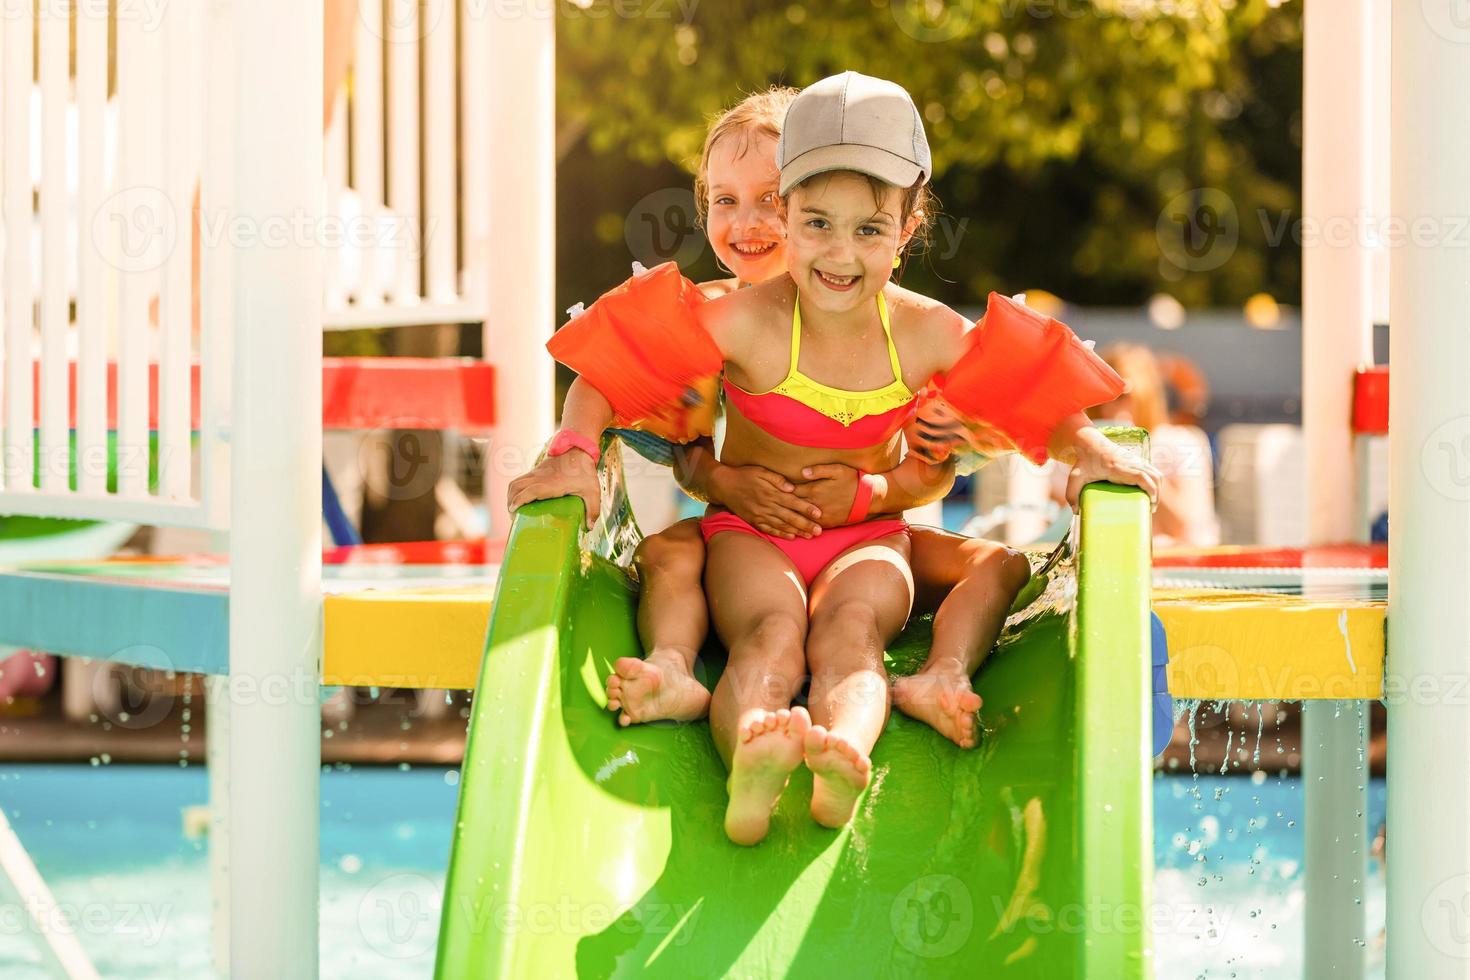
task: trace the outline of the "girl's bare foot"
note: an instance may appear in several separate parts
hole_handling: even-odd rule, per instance
[[[813,725],[806,733],[803,746],[805,761],[815,778],[810,812],[817,823],[830,828],[840,828],[852,820],[859,797],[871,781],[871,759],[844,736]]]
[[[703,718],[708,712],[710,693],[690,672],[684,655],[677,651],[653,650],[646,659],[620,658],[614,662],[615,673],[607,679],[608,709],[619,712],[619,724],[623,726],[663,719],[669,719],[682,722]]]
[[[725,820],[725,829],[730,839],[737,844],[753,845],[765,837],[769,829],[771,815],[794,770],[803,759],[803,741],[810,727],[810,717],[803,707],[753,713],[740,728],[731,762],[731,770],[728,782],[729,800]]]
[[[981,699],[973,690],[969,676],[960,671],[921,671],[913,675],[897,678],[892,685],[893,703],[900,711],[930,726],[962,748],[973,748],[977,744],[975,713],[981,705]]]

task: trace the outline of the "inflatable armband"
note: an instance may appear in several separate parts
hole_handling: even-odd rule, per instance
[[[985,428],[996,430],[1035,463],[1045,463],[1050,436],[1060,421],[1077,412],[1113,400],[1126,391],[1124,381],[1064,324],[992,291],[985,316],[967,338],[968,349],[943,378],[936,378],[938,396],[972,427],[971,445],[981,453],[992,440]]]
[[[607,398],[615,413],[617,426],[651,432],[675,442],[687,442],[712,432],[716,405],[717,380],[724,364],[721,351],[697,320],[696,308],[706,300],[702,292],[678,271],[676,263],[668,262],[636,274],[607,293],[559,330],[546,344],[554,359],[572,369]]]

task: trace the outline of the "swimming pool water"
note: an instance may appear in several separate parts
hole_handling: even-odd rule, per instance
[[[16,765],[0,768],[0,802],[104,978],[209,977],[209,891],[206,842],[185,836],[182,810],[206,802],[207,776],[201,767]],[[1298,778],[1160,776],[1155,782],[1155,974],[1157,978],[1288,978],[1301,976],[1302,878],[1302,787]],[[424,767],[410,770],[342,767],[324,770],[321,785],[321,974],[325,979],[396,980],[431,976],[441,894],[457,791],[455,769]],[[28,916],[0,885],[0,976],[22,980],[43,977]],[[1365,904],[1370,978],[1383,976],[1377,939],[1383,923],[1382,871],[1370,864]],[[1376,828],[1384,814],[1385,787],[1379,779],[1370,786],[1369,829]]]

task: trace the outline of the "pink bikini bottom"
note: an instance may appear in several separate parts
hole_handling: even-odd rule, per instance
[[[809,589],[814,580],[833,560],[853,546],[898,533],[908,534],[909,524],[902,518],[879,519],[826,529],[813,538],[785,539],[763,533],[732,512],[722,511],[703,516],[699,524],[706,544],[716,534],[729,531],[748,534],[767,540],[789,558]]]

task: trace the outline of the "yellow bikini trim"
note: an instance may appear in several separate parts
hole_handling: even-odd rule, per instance
[[[900,363],[892,338],[888,313],[882,292],[877,297],[880,318],[895,380],[884,387],[867,391],[849,391],[824,385],[810,378],[798,370],[800,335],[800,317],[799,302],[794,304],[790,365],[787,377],[768,392],[789,397],[846,426],[861,418],[881,414],[906,405],[915,397],[903,381]]]

